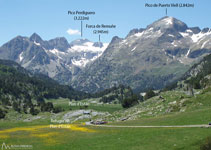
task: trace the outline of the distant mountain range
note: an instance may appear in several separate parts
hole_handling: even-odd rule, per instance
[[[76,40],[70,43],[63,37],[53,39],[48,41],[44,41],[38,34],[34,33],[30,38],[26,37],[18,36],[13,39],[5,44],[0,48],[0,59],[6,59],[14,61],[18,63],[25,68],[29,70],[47,75],[52,78],[64,84],[68,84],[77,73],[90,62],[93,61],[101,55],[106,48],[108,44],[104,43],[97,42],[95,43],[90,41],[86,39],[82,39]]]
[[[159,89],[176,80],[184,74],[192,65],[211,52],[211,32],[210,28],[205,28],[201,30],[199,27],[188,27],[184,22],[172,17],[164,17],[147,26],[146,28],[136,29],[131,30],[125,38],[114,37],[109,44],[97,42],[97,44],[86,39],[79,39],[70,43],[69,44],[65,38],[57,38],[47,41],[42,40],[40,36],[34,33],[30,38],[18,36],[0,47],[0,58],[12,60],[18,63],[25,68],[35,72],[43,73],[63,84],[70,84],[78,90],[89,92],[95,92],[121,84],[130,86],[137,91],[143,91],[150,88]]]

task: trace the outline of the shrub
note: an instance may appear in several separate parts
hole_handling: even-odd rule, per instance
[[[144,100],[146,100],[157,95],[155,93],[153,90],[149,90],[148,92],[147,90],[145,97],[144,95]]]
[[[55,107],[53,109],[53,113],[58,113],[64,111],[60,106]]]
[[[5,118],[5,113],[1,108],[0,111],[0,119]]]
[[[137,104],[138,104],[138,99],[136,95],[133,95],[133,96],[129,98],[125,98],[122,102],[122,107],[124,108],[128,108],[133,106]]]
[[[46,112],[51,112],[54,108],[53,103],[52,102],[49,102],[45,103],[41,103],[41,111],[43,112],[48,111]]]
[[[202,143],[201,147],[200,145],[200,150],[211,150],[211,137],[210,136],[206,138],[204,143]]]
[[[35,107],[31,107],[30,110],[30,114],[35,115],[39,114],[39,110],[34,108]]]

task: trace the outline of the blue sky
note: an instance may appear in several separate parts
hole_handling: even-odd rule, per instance
[[[80,21],[74,21],[72,16],[67,14],[68,10],[75,11],[77,10],[82,11],[93,11],[97,12],[94,16],[90,16],[90,21],[84,21],[84,24],[115,24],[117,29],[111,29],[108,35],[101,35],[101,42],[110,42],[113,36],[125,37],[132,28],[143,28],[165,15],[165,8],[145,8],[145,3],[195,3],[195,8],[168,8],[168,15],[184,21],[189,26],[199,26],[200,28],[211,27],[211,21],[210,17],[211,13],[211,0],[138,0],[0,0],[0,46],[18,35],[29,36],[35,32],[41,36],[43,40],[48,40],[57,37],[65,37],[70,42],[81,37],[78,35],[69,35],[67,32],[68,29],[80,30]],[[93,35],[92,30],[84,28],[84,33],[83,37],[94,41],[98,41],[98,35]]]

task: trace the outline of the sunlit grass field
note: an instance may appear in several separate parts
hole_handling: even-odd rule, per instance
[[[96,126],[87,126],[82,121],[71,124],[66,124],[61,127],[61,123],[56,126],[52,127],[48,113],[44,113],[40,115],[46,116],[46,119],[34,120],[30,122],[24,122],[21,120],[17,121],[5,120],[0,120],[0,148],[3,143],[10,145],[32,145],[34,150],[199,150],[201,145],[207,137],[211,136],[211,128],[176,128],[172,127],[166,128],[123,128]],[[208,124],[211,120],[211,107],[210,91],[207,92],[188,99],[187,112],[174,112],[157,116],[146,117],[142,117],[136,120],[114,122],[108,124],[113,125],[125,125],[129,126],[140,125],[151,125],[149,126],[158,125],[189,125]],[[105,111],[112,113],[122,109],[120,105],[95,105],[95,109],[94,109],[94,105],[87,108],[96,110]],[[182,95],[180,95],[168,92],[163,94],[163,97],[167,99],[166,103],[176,100]],[[57,100],[52,100],[55,106],[66,107],[64,111],[68,111],[69,107],[67,100],[55,101]],[[71,110],[80,109],[77,105]],[[204,104],[199,106],[196,104],[200,103]],[[154,107],[153,103],[148,105]],[[170,95],[174,95],[171,99]]]
[[[86,126],[82,124],[70,124],[68,128],[50,128],[50,124],[47,120],[42,122],[34,121],[29,123],[17,122],[18,123],[13,122],[1,121],[0,123],[1,127],[0,134],[0,143],[13,144],[19,144],[32,145],[33,149],[46,150],[94,150],[138,150],[153,150],[157,149],[162,150],[170,150],[168,149],[177,150],[195,150],[199,149],[200,145],[206,137],[211,136],[211,128],[113,128],[93,126]],[[205,110],[203,111],[198,111],[191,113],[186,113],[167,115],[160,118],[155,117],[153,118],[148,118],[132,121],[121,122],[121,125],[168,125],[193,124],[204,123],[199,121],[198,117],[204,114],[208,117],[209,110]],[[188,119],[184,116],[187,116],[193,119]],[[203,121],[208,121],[209,118],[206,119]]]

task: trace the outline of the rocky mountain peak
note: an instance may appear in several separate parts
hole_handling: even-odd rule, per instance
[[[103,43],[101,42],[96,42],[92,44],[94,45],[92,46],[97,47],[101,47],[99,48],[103,47]]]
[[[54,39],[48,41],[48,43],[50,47],[50,49],[57,49],[61,51],[66,51],[70,46],[67,40],[65,39],[67,38],[62,37],[58,37]]]
[[[155,22],[148,26],[147,25],[147,29],[153,28],[153,30],[159,30],[164,31],[169,29],[173,30],[177,30],[178,31],[183,32],[188,29],[188,26],[183,22],[173,17],[165,16],[167,17],[164,17]]]
[[[33,42],[40,43],[43,41],[41,37],[36,33],[34,33],[30,36],[29,40]]]
[[[114,44],[119,42],[123,39],[118,37],[119,36],[114,36],[111,41],[110,43],[111,44],[109,45]]]
[[[188,28],[195,34],[197,34],[201,32],[201,29],[198,27],[190,27],[192,28]]]
[[[203,30],[202,28],[202,33],[206,33],[211,31],[210,28],[204,28]]]

